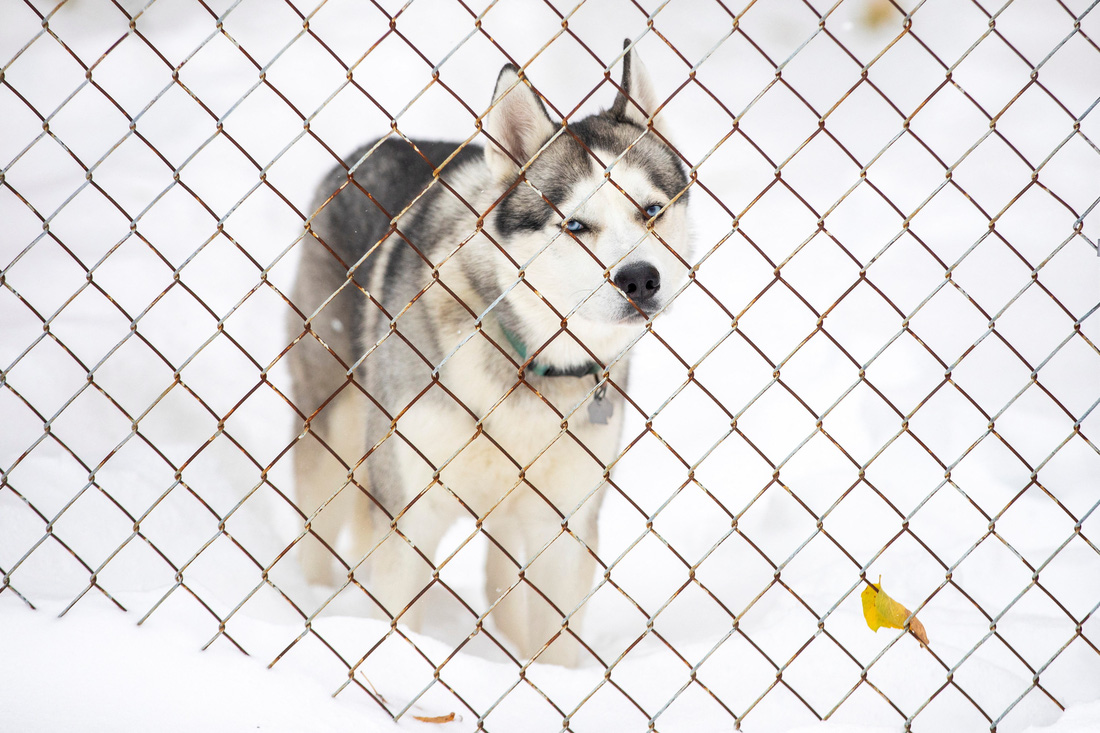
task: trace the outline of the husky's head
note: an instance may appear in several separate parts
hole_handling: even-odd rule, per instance
[[[553,121],[539,98],[512,66],[505,66],[498,78],[493,105],[483,124],[490,139],[485,154],[490,173],[503,194],[486,220],[489,232],[521,269],[525,283],[512,290],[502,314],[529,343],[540,344],[562,328],[561,316],[567,318],[569,331],[586,345],[580,348],[572,338],[555,338],[542,355],[561,365],[585,361],[587,349],[602,359],[611,358],[634,337],[647,320],[662,310],[686,280],[689,239],[686,217],[688,181],[678,157],[664,141],[663,126],[654,114],[659,104],[646,71],[632,49],[624,56],[621,90],[610,109],[564,125]]]

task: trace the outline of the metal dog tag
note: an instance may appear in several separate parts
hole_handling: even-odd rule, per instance
[[[606,425],[614,412],[614,407],[606,397],[607,385],[603,383],[596,391],[591,402],[588,404],[588,416],[591,423],[602,425]]]

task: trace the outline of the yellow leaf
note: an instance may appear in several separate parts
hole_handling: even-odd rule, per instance
[[[864,616],[870,629],[876,631],[881,627],[901,629],[905,627],[905,623],[911,614],[908,609],[890,597],[881,587],[881,575],[878,584],[870,584],[861,592],[861,598]],[[929,640],[923,624],[914,616],[910,621],[909,628],[910,632],[925,646],[929,645]]]

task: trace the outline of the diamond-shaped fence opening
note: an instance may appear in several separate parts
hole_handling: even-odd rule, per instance
[[[468,731],[781,730],[827,720],[856,729],[1045,731],[1070,706],[1094,711],[1100,686],[1100,547],[1094,515],[1100,505],[1100,339],[1098,14],[1089,2],[843,0],[839,2],[461,2],[45,2],[12,0],[0,29],[0,627],[28,629],[7,667],[51,694],[50,715],[64,715],[68,693],[32,665],[46,630],[25,607],[88,622],[123,655],[143,653],[142,637],[112,625],[121,609],[149,635],[183,636],[219,669],[241,651],[271,666],[254,682],[296,685],[247,722],[298,720],[327,692],[330,729],[382,730],[417,719]],[[864,591],[879,583],[923,621],[927,646],[900,628],[869,629]],[[207,679],[160,644],[150,664],[173,665],[174,695],[199,698]],[[14,684],[0,707],[38,719],[45,701]],[[508,97],[492,100],[493,83],[505,63],[521,75]],[[615,131],[582,121],[617,97]],[[115,665],[80,683],[106,697]],[[196,729],[243,720],[219,706]],[[339,214],[371,222],[352,232],[332,226]],[[100,647],[75,645],[59,657],[90,658]]]

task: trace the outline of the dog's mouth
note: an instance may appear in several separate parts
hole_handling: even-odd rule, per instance
[[[600,302],[589,301],[583,304],[579,314],[590,320],[612,326],[638,326],[658,314],[667,304],[664,298],[650,298],[642,302],[626,297],[619,293],[617,298],[605,299]]]
[[[623,306],[621,314],[617,320],[618,323],[624,325],[632,325],[641,323],[650,319],[660,310],[661,304],[649,304],[649,308],[638,305],[631,301]]]

